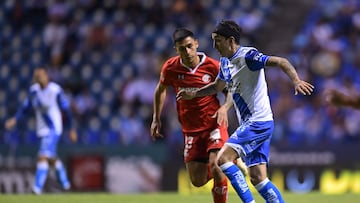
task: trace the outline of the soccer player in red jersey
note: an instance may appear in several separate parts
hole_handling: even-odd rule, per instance
[[[182,127],[182,131],[185,139],[184,159],[189,176],[192,184],[197,187],[203,186],[212,178],[214,178],[214,185],[212,191],[214,203],[225,203],[227,199],[227,181],[226,177],[221,171],[216,162],[217,153],[228,138],[227,125],[228,125],[227,114],[228,109],[232,106],[232,100],[227,99],[221,107],[216,94],[208,96],[201,97],[190,100],[180,100],[176,102],[178,115],[178,119]],[[188,90],[200,88],[214,81],[218,74],[219,70],[219,62],[216,60],[207,56],[204,53],[196,51],[199,45],[192,32],[184,28],[178,28],[173,34],[173,40],[176,51],[179,55],[169,58],[163,65],[160,80],[155,91],[153,120],[151,126],[151,135],[154,139],[163,137],[160,132],[161,124],[160,116],[165,99],[167,87],[173,87],[176,93],[181,90]]]

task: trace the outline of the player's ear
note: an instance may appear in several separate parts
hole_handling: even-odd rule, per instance
[[[236,41],[234,37],[232,36],[231,35],[228,39],[231,41],[229,42],[236,43]]]

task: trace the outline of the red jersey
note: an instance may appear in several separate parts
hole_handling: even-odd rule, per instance
[[[218,75],[219,69],[219,62],[216,60],[207,56],[203,53],[199,52],[200,62],[196,67],[188,67],[181,63],[179,55],[169,59],[163,64],[160,80],[161,84],[174,87],[176,93],[183,89],[188,90],[193,90],[198,89],[214,81]],[[180,100],[176,102],[178,118],[184,133],[193,133],[202,131],[217,127],[217,122],[216,118],[211,118],[220,107],[219,101],[216,94],[208,96],[195,98],[191,100]]]

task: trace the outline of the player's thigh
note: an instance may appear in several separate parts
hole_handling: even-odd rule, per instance
[[[47,136],[45,136],[41,138],[40,148],[38,154],[39,157],[55,158],[57,155],[56,150],[57,152],[57,145],[59,140],[59,136],[55,134],[50,134]]]
[[[205,184],[208,180],[207,178],[208,174],[208,163],[203,162],[191,161],[186,163],[186,167],[191,181],[194,186],[201,186]]]
[[[217,156],[219,151],[218,149],[216,150],[211,150],[209,153],[209,164],[212,165],[216,164],[217,160]]]
[[[238,158],[239,156],[237,152],[230,146],[228,145],[224,145],[218,153],[217,156],[217,164],[220,165],[221,165],[227,162],[231,162]]]

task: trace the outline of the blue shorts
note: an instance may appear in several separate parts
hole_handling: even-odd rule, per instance
[[[56,158],[57,156],[57,146],[60,136],[56,134],[52,133],[49,134],[49,135],[41,137],[40,149],[39,150],[38,155],[40,156],[44,156],[50,158]]]
[[[249,167],[263,163],[268,163],[269,161],[270,142],[272,134],[274,127],[274,121],[258,121],[256,122],[249,122],[245,123],[238,128],[230,137],[225,144],[229,146],[235,150],[239,155],[239,156],[243,157],[245,161],[247,166]]]

